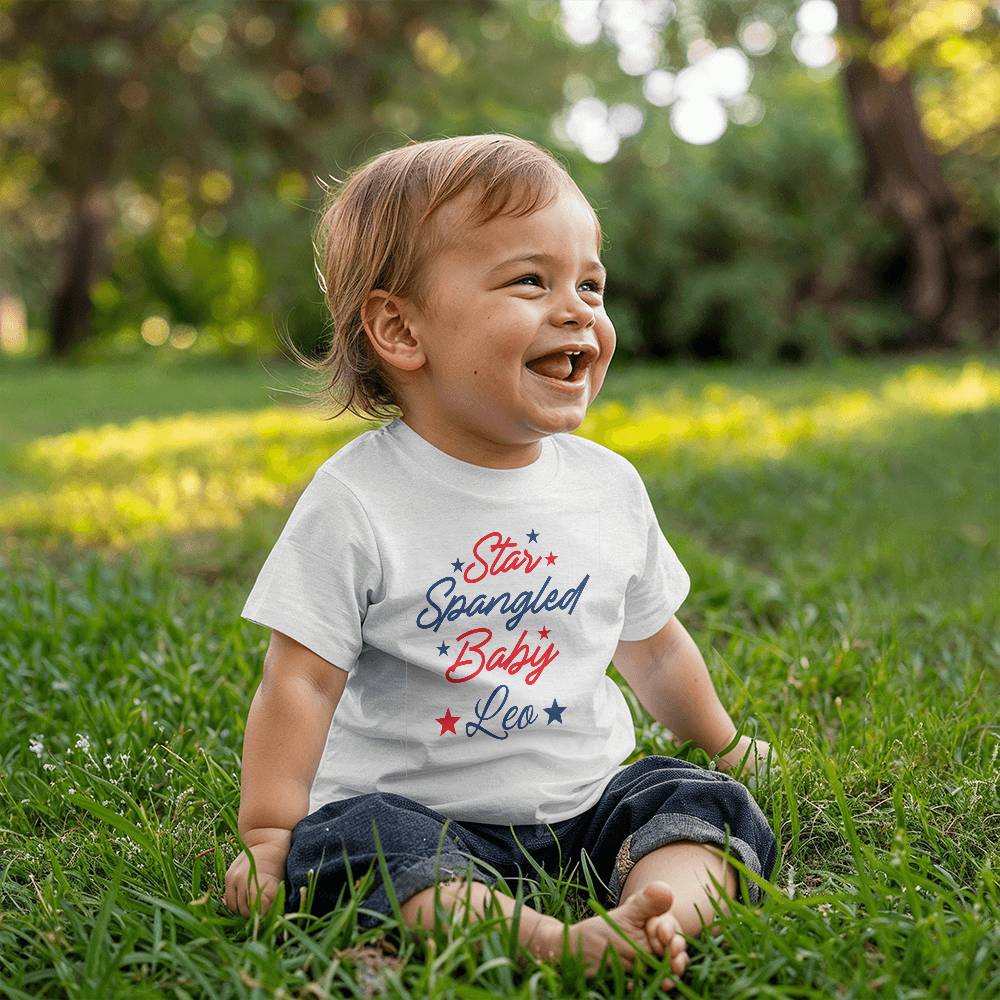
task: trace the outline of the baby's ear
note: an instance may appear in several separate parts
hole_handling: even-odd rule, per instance
[[[393,298],[389,293],[381,289],[373,289],[368,295],[361,307],[360,312],[362,323],[369,335],[373,332],[373,326],[377,323],[383,323],[399,315],[398,307]]]
[[[421,367],[426,360],[421,344],[413,334],[409,320],[406,300],[376,288],[370,293],[361,310],[361,316],[371,347],[385,363],[396,368],[410,371]]]

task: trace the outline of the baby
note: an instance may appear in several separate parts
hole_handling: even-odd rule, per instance
[[[319,367],[345,410],[389,422],[358,435],[324,462],[306,486],[256,580],[241,616],[272,629],[261,682],[250,704],[243,751],[239,831],[246,847],[226,872],[225,904],[246,916],[254,899],[267,908],[284,879],[288,913],[302,907],[310,881],[312,913],[334,910],[373,872],[357,918],[366,929],[397,912],[409,926],[432,926],[437,898],[452,915],[513,917],[516,903],[497,883],[532,873],[526,858],[555,875],[566,860],[586,856],[620,936],[600,914],[571,924],[522,906],[518,939],[538,957],[559,958],[568,943],[594,974],[613,948],[631,970],[639,946],[680,977],[688,964],[685,935],[719,931],[720,886],[735,900],[743,890],[728,856],[768,879],[776,862],[776,838],[745,785],[730,775],[662,755],[622,763],[637,747],[627,700],[606,670],[611,661],[651,715],[678,737],[703,747],[725,771],[767,760],[768,743],[737,735],[694,642],[675,615],[689,590],[689,577],[662,533],[642,479],[628,459],[573,432],[599,392],[615,349],[615,330],[604,306],[603,235],[597,216],[564,167],[544,148],[509,135],[475,135],[415,143],[380,154],[356,170],[333,195],[322,217],[320,270],[335,329],[332,345]],[[750,903],[760,902],[760,887],[744,878]]]

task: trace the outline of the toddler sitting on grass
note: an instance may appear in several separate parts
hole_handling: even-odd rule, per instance
[[[226,873],[225,903],[246,916],[254,899],[266,908],[284,880],[288,913],[301,907],[312,874],[311,912],[330,912],[373,865],[375,878],[358,914],[363,928],[399,913],[409,926],[433,924],[435,891],[452,915],[485,916],[491,899],[509,919],[516,903],[496,882],[530,873],[524,854],[555,875],[562,860],[588,854],[621,937],[600,914],[570,925],[523,905],[518,939],[537,956],[557,959],[567,941],[593,974],[613,948],[630,970],[639,946],[680,977],[688,963],[686,938],[713,924],[721,885],[733,900],[742,889],[721,847],[757,875],[769,879],[776,861],[775,835],[746,787],[734,777],[664,755],[622,764],[636,748],[633,720],[623,694],[606,670],[611,661],[655,720],[714,755],[733,744],[737,729],[719,700],[698,649],[675,615],[690,587],[688,575],[662,532],[642,479],[626,457],[573,433],[602,386],[615,349],[615,331],[604,305],[603,235],[597,215],[563,166],[533,142],[506,135],[474,135],[409,144],[373,157],[334,192],[320,220],[323,281],[334,324],[333,343],[318,367],[343,409],[388,422],[362,433],[321,464],[301,495],[259,574],[241,615],[272,630],[260,685],[249,708],[243,755],[239,831],[246,848]],[[768,743],[742,736],[718,761],[722,769],[767,758]],[[750,883],[749,902],[759,902],[760,886]],[[380,851],[392,885],[381,878]]]

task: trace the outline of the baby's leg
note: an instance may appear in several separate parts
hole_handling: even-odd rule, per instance
[[[622,901],[653,881],[667,882],[673,891],[674,902],[668,914],[653,917],[646,931],[651,938],[655,935],[665,942],[671,940],[676,930],[666,918],[671,915],[682,933],[692,937],[697,936],[707,924],[713,937],[722,931],[716,920],[712,900],[719,900],[719,894],[709,877],[708,873],[735,898],[737,886],[736,870],[705,845],[692,841],[676,841],[645,854],[630,869],[621,894]],[[728,915],[725,903],[719,901],[719,910]]]
[[[582,954],[588,976],[596,973],[609,946],[617,951],[626,970],[632,968],[635,952],[599,915],[568,925],[556,918],[540,913],[523,902],[520,914],[519,942],[532,953],[545,960],[557,959],[563,955],[564,932],[568,938],[570,950]],[[661,882],[633,890],[630,898],[608,913],[627,936],[646,950],[662,955],[663,951],[647,938],[645,928],[658,916],[665,915],[671,904],[672,892]],[[456,879],[440,883],[440,897],[443,907],[453,915],[453,919],[462,919],[468,894],[472,919],[488,917],[491,895],[508,921],[514,916],[515,900],[483,882]],[[400,905],[405,922],[412,927],[428,927],[433,926],[434,885],[418,892]],[[683,973],[688,961],[684,939],[679,935],[671,942],[672,970],[678,976]],[[662,988],[671,989],[674,984],[670,979],[664,979]]]
[[[491,894],[509,921],[515,910],[515,900],[483,882],[455,879],[439,884],[441,902],[445,910],[452,914],[453,920],[461,920],[464,913],[467,893],[471,904],[470,920],[488,918]],[[551,935],[561,931],[563,924],[558,919],[539,913],[527,904],[522,903],[519,928],[519,940],[522,945],[541,957]],[[416,893],[400,905],[400,909],[407,924],[412,927],[433,927],[434,885]]]

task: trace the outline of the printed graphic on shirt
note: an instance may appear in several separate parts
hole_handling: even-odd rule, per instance
[[[565,634],[591,579],[586,572],[570,586],[559,586],[567,574],[558,566],[559,554],[546,545],[540,531],[532,528],[520,536],[493,530],[482,535],[452,561],[449,572],[429,585],[415,620],[416,627],[440,639],[436,646],[444,679],[457,688],[454,697],[449,699],[446,687],[441,688],[447,702],[432,723],[439,736],[487,737],[502,740],[529,727],[562,724],[564,714],[573,711],[567,700],[558,696],[536,705],[531,690],[542,677],[559,670],[559,636]],[[495,671],[498,681],[489,693],[472,701],[462,698],[461,685]],[[484,593],[484,581],[503,580],[502,592]],[[476,621],[487,617],[495,627],[500,618],[504,632]]]

